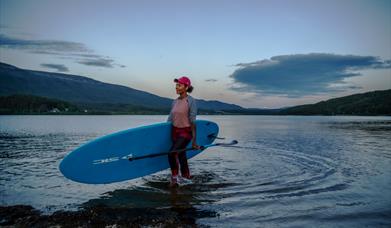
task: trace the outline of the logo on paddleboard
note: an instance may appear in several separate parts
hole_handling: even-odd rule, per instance
[[[121,160],[128,160],[132,158],[133,156],[133,154],[128,154],[130,155],[126,155],[121,157],[115,157],[105,158],[103,159],[93,160],[93,164],[95,165],[104,164],[115,162]]]

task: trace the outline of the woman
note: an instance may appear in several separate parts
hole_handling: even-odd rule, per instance
[[[195,122],[197,113],[197,109],[195,101],[196,100],[187,94],[192,92],[193,87],[189,78],[184,76],[174,80],[176,87],[176,93],[180,96],[173,101],[171,110],[167,121],[172,123],[172,139],[173,143],[171,151],[174,151],[186,148],[188,144],[192,141],[192,146],[195,150],[200,148],[196,142],[196,127]],[[168,157],[172,175],[171,178],[171,187],[178,183],[179,168],[180,166],[181,178],[184,182],[190,181],[191,178],[186,155],[186,151],[182,152],[178,152],[170,153]]]

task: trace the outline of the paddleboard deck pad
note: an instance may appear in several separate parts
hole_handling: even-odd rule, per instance
[[[161,156],[129,161],[129,158],[142,156],[159,153],[168,152],[172,145],[171,132],[172,124],[167,122],[130,129],[98,138],[83,145],[68,154],[61,162],[59,168],[62,174],[67,178],[77,182],[92,184],[104,184],[129,180],[144,176],[167,169],[169,165],[167,156]],[[197,120],[196,123],[197,134],[196,139],[198,145],[205,145],[212,144],[218,134],[219,129],[217,124],[213,122],[204,120]],[[204,151],[202,150],[190,150],[186,152],[189,159]],[[188,148],[192,147],[190,142]]]

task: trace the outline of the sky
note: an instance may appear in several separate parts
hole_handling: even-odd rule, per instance
[[[97,0],[0,0],[0,61],[26,69],[81,75],[105,82],[122,85],[170,98],[176,97],[173,79],[182,76],[189,76],[194,87],[193,96],[200,99],[217,100],[250,108],[277,108],[312,103],[337,97],[369,91],[391,89],[391,0],[385,0],[241,0],[200,0],[196,1],[182,0],[147,0],[141,1],[113,0],[109,1]]]

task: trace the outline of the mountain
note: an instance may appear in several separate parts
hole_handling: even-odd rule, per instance
[[[280,115],[391,115],[391,88],[390,90],[376,91],[359,94],[356,94],[339,98],[332,99],[314,104],[297,106],[281,110],[279,112]]]
[[[162,97],[146,92],[123,86],[106,83],[80,76],[20,69],[11,65],[0,63],[0,96],[9,96],[3,99],[0,109],[6,104],[16,105],[19,100],[22,104],[29,105],[31,112],[35,112],[41,110],[47,111],[54,107],[52,104],[81,112],[87,109],[89,114],[167,114],[171,106],[172,99]],[[229,104],[218,101],[208,101],[197,99],[197,105],[201,114],[237,114],[260,115],[391,115],[391,90],[384,90],[352,95],[320,102],[315,104],[304,105],[281,109],[246,109],[234,104]],[[15,108],[16,112],[20,112],[22,106],[10,106],[11,108],[5,111],[9,113],[11,109]],[[21,94],[28,95],[31,97],[8,97],[15,94]],[[56,100],[46,100],[40,98],[50,98]]]
[[[101,82],[90,78],[81,76],[46,72],[27,70],[18,68],[4,63],[0,63],[0,96],[7,96],[15,94],[24,94],[57,99],[77,104],[97,106],[97,104],[123,105],[125,104],[140,107],[169,110],[173,99],[162,97],[146,92],[123,86]],[[217,101],[213,101],[197,100],[198,109],[211,110],[239,110],[243,109],[242,107]]]

